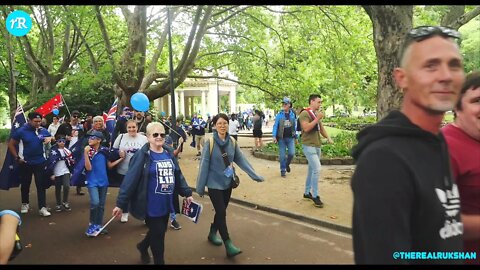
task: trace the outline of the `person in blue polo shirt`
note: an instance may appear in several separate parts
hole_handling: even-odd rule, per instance
[[[28,213],[30,209],[29,202],[29,194],[32,177],[32,173],[35,177],[35,183],[37,191],[38,206],[40,215],[46,217],[52,214],[46,209],[46,188],[49,182],[45,174],[46,162],[46,157],[44,149],[44,144],[49,144],[53,138],[46,128],[41,127],[42,115],[37,112],[32,112],[28,114],[29,123],[17,129],[10,139],[8,146],[9,151],[16,159],[19,164],[22,203],[21,210],[22,214]],[[23,141],[23,156],[18,154],[17,145]]]

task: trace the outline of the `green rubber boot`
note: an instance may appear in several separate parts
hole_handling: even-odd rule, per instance
[[[208,237],[208,241],[212,243],[213,245],[220,246],[222,245],[222,241],[221,239],[217,237],[217,229],[213,226],[215,225],[211,224],[210,231]]]
[[[227,257],[233,257],[243,252],[240,249],[233,245],[232,241],[229,239],[228,239],[224,241],[224,243],[226,250]]]

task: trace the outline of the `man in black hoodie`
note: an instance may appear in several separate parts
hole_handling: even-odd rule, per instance
[[[451,173],[448,150],[443,136],[440,132],[441,123],[445,112],[453,109],[464,81],[464,74],[462,58],[454,39],[459,38],[459,33],[453,29],[442,27],[423,26],[411,30],[407,35],[402,48],[400,67],[396,68],[393,73],[397,84],[403,90],[404,96],[400,111],[396,110],[389,113],[386,117],[376,124],[360,131],[357,137],[359,143],[351,150],[356,163],[356,168],[351,185],[354,197],[353,218],[353,244],[356,264],[462,263],[462,259],[448,256],[455,256],[453,252],[463,252],[463,226],[460,215],[460,201],[458,189]],[[440,256],[446,256],[451,260],[442,260]]]

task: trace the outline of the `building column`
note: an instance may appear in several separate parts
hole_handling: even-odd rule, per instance
[[[161,97],[157,99],[154,102],[154,108],[156,108],[160,113],[163,109],[163,97]]]
[[[179,109],[179,103],[178,105],[179,101],[178,103],[179,98],[178,91],[174,91],[175,107],[175,115],[178,115]]]
[[[218,106],[217,108],[218,102],[217,82],[217,80],[213,81],[209,81],[208,88],[208,101],[207,99],[208,105],[208,112],[213,118],[213,116],[218,114]]]
[[[185,94],[183,90],[181,91],[180,92],[180,100],[179,113],[183,115],[184,117],[185,115]]]
[[[233,112],[239,113],[237,112],[236,111],[236,89],[234,87],[230,87],[230,91],[229,95],[230,99],[230,113],[235,113]]]
[[[206,92],[205,90],[201,90],[201,114],[205,120],[207,118],[206,115],[207,115],[206,108]]]
[[[172,114],[171,98],[171,96],[169,93],[167,96],[168,102],[167,100],[168,108],[168,116],[171,116]]]
[[[190,97],[190,102],[189,100],[190,106],[190,110],[191,116],[192,116],[198,112],[195,111],[194,100],[194,96]]]

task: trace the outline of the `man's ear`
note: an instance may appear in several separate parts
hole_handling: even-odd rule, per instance
[[[407,88],[408,82],[408,81],[405,70],[403,68],[399,67],[397,68],[395,68],[393,72],[393,76],[397,85],[402,89],[403,89]]]

